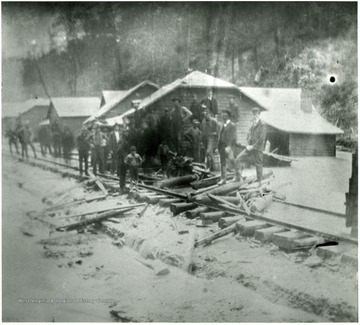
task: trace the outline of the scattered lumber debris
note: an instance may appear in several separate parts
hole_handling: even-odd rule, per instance
[[[224,217],[219,219],[218,221],[218,225],[220,229],[223,229],[230,226],[231,225],[241,220],[245,220],[243,216],[227,216],[229,217]]]
[[[202,245],[209,245],[214,240],[220,238],[236,231],[236,223],[230,226],[219,231],[205,238],[195,241],[194,247],[198,247]]]
[[[186,211],[185,214],[186,218],[190,219],[194,219],[200,215],[201,213],[208,212],[209,210],[209,208],[204,206],[200,206],[196,208],[191,210]]]
[[[280,166],[278,167],[285,166],[290,166],[292,161],[296,161],[296,159],[292,158],[292,157],[280,155],[273,152],[263,152],[263,162],[264,166]]]
[[[136,204],[124,206],[119,206],[107,208],[104,209],[104,208],[93,210],[81,213],[75,214],[76,215],[67,216],[59,218],[60,219],[65,219],[79,217],[96,213],[101,213],[111,211],[119,210],[123,210],[129,208],[134,208],[139,207],[145,205],[145,203],[138,203],[140,204]]]
[[[96,178],[92,172],[88,171],[89,175],[90,175],[91,179],[95,180],[95,182],[99,188],[104,194],[106,196],[108,196],[108,192],[102,183],[98,178]]]
[[[198,206],[197,205],[196,203],[188,203],[184,202],[186,203],[172,203],[170,206],[170,210],[173,214],[175,216],[183,212],[194,209]]]
[[[172,188],[177,186],[190,184],[191,182],[196,181],[199,179],[199,176],[195,174],[191,174],[193,175],[187,175],[179,177],[172,178],[160,181],[154,184],[154,185],[159,187],[160,188]]]
[[[100,214],[96,217],[90,219],[86,219],[79,222],[68,225],[61,226],[56,228],[57,231],[67,231],[76,230],[80,228],[83,228],[88,225],[107,220],[108,219],[117,215],[122,214],[133,209],[135,207],[127,207],[126,209],[116,210],[105,212]]]
[[[222,211],[215,211],[213,212],[208,212],[200,213],[200,215],[199,215],[201,219],[207,221],[216,222],[221,218],[225,217],[227,214],[226,212]]]

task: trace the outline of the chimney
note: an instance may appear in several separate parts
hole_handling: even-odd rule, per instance
[[[312,113],[312,93],[310,90],[306,90],[302,89],[301,92],[301,110],[305,113]]]

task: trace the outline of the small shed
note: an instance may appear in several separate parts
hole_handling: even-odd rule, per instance
[[[84,122],[85,125],[91,124],[94,120],[99,119],[103,120],[117,116],[118,116],[125,112],[131,108],[131,101],[146,98],[159,89],[159,86],[149,81],[143,81],[134,87],[130,89],[123,91],[104,91],[102,96],[101,103],[105,103],[99,110]]]
[[[3,101],[1,110],[2,120],[2,133],[5,134],[7,130],[11,129],[14,130],[16,126],[16,121],[19,115],[25,111],[26,109],[23,102],[4,102]]]
[[[47,117],[52,125],[56,121],[60,123],[64,127],[66,126],[70,128],[71,132],[75,133],[79,132],[85,120],[94,114],[99,110],[100,103],[100,99],[97,97],[59,97],[55,98],[52,98],[50,104]]]
[[[315,108],[308,93],[300,89],[278,88],[263,88],[239,87],[242,94],[240,105],[241,114],[238,129],[238,139],[245,144],[245,135],[251,124],[251,107],[258,106],[263,110],[261,118],[267,125],[267,139],[271,144],[270,151],[278,149],[277,153],[284,155],[297,156],[336,156],[336,136],[342,134],[342,130],[336,127],[324,119]]]
[[[29,122],[30,126],[34,133],[36,140],[39,127],[40,122],[41,122],[45,119],[46,119],[50,104],[50,100],[49,99],[41,98],[37,98],[35,99],[30,99],[24,102],[25,110],[24,112],[20,114],[21,117],[23,122]]]

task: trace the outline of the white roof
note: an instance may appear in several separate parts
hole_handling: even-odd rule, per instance
[[[312,105],[311,112],[304,112],[301,108],[301,101],[305,99],[301,97],[302,90],[299,88],[263,88],[239,87],[240,91],[255,102],[264,109],[267,110],[261,114],[262,120],[267,124],[282,131],[290,133],[313,134],[343,134],[342,130],[336,127],[324,119]],[[308,100],[305,104],[309,104]]]
[[[90,116],[96,112],[99,108],[100,103],[100,99],[97,97],[59,97],[53,98],[51,100],[56,111],[60,117],[86,117]]]

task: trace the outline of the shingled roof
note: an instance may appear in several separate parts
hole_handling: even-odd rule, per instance
[[[59,117],[87,117],[92,115],[99,109],[100,101],[99,97],[58,97],[56,98],[52,98],[51,101]]]
[[[308,99],[302,97],[302,90],[299,88],[263,88],[239,87],[241,93],[252,100],[265,110],[262,114],[262,120],[267,124],[279,130],[290,133],[313,134],[343,134],[342,130],[336,127],[324,119],[318,112]],[[310,106],[305,109],[303,105]]]

